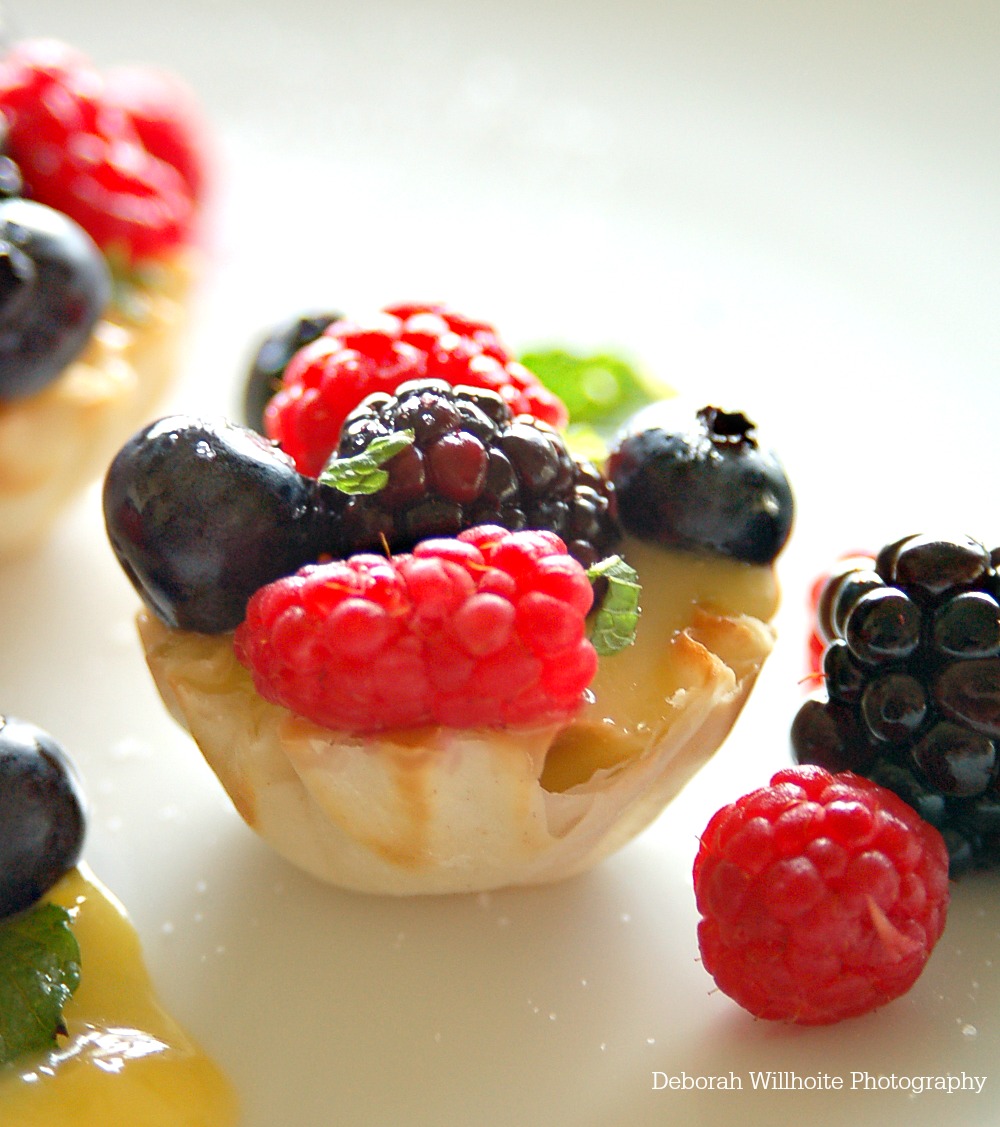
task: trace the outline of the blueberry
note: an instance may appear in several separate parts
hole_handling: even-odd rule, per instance
[[[85,835],[86,810],[80,782],[66,753],[53,737],[32,724],[11,717],[0,717],[0,919],[31,907],[53,884],[79,861]]]
[[[244,617],[247,600],[260,586],[292,573],[318,556],[314,481],[298,473],[290,459],[255,431],[227,421],[208,421],[176,415],[153,423],[134,435],[115,456],[105,478],[103,497],[106,530],[119,562],[150,609],[169,626],[205,633],[222,633],[234,629]]]
[[[94,326],[110,298],[111,284],[107,263],[89,236],[70,218],[40,203],[20,198],[0,199],[0,399],[13,399],[33,394],[52,382],[86,345]]]
[[[341,319],[342,313],[324,312],[304,315],[290,319],[274,327],[260,343],[251,364],[244,392],[244,419],[249,426],[263,434],[263,417],[266,406],[280,386],[285,369],[292,357],[298,350],[319,337],[329,325]]]
[[[621,523],[632,535],[669,547],[716,554],[758,564],[773,562],[790,534],[794,510],[793,497],[785,474],[775,455],[758,444],[755,425],[743,414],[706,406],[692,415],[674,401],[665,400],[638,411],[616,440],[608,457],[607,472],[614,486]]]

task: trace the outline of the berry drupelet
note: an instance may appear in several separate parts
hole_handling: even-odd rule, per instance
[[[996,555],[972,538],[913,535],[886,546],[872,559],[854,558],[831,574],[818,596],[816,633],[825,644],[820,667],[826,689],[803,704],[791,727],[792,748],[798,761],[858,772],[894,790],[941,830],[949,849],[953,874],[971,867],[990,867],[1000,862],[1000,757],[1000,580],[996,568]]]

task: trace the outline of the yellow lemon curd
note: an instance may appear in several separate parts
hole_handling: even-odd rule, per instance
[[[235,1094],[219,1069],[160,1006],[143,960],[139,940],[121,904],[83,864],[60,880],[45,898],[70,910],[81,953],[81,982],[63,1012],[67,1034],[48,1052],[27,1056],[0,1070],[0,1123],[28,1127],[44,1127],[56,1123],[68,1127],[229,1127],[238,1121]]]

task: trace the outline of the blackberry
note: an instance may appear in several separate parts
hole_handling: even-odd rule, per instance
[[[796,761],[858,772],[895,791],[940,829],[948,844],[953,874],[965,869],[992,867],[1000,862],[1000,581],[997,566],[1000,556],[968,536],[913,535],[884,546],[874,561],[859,558],[829,577],[818,600],[818,633],[826,642],[822,665],[826,691],[804,703],[792,724],[791,741]]]
[[[490,390],[427,379],[402,383],[393,394],[373,393],[345,418],[338,449],[320,476],[321,482],[339,483],[337,490],[326,484],[320,489],[330,517],[329,549],[333,555],[388,548],[394,552],[407,551],[420,539],[453,535],[474,525],[497,524],[513,531],[527,528],[554,531],[585,567],[606,556],[619,539],[611,487],[591,463],[574,460],[558,430],[528,415],[513,416],[503,397]],[[343,470],[385,442],[409,431],[413,439],[384,462],[385,480],[376,492],[354,493],[346,498],[341,494]]]

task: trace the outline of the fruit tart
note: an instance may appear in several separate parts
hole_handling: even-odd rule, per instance
[[[744,414],[666,401],[645,407],[614,439],[602,468],[567,446],[568,413],[560,397],[511,355],[492,327],[436,304],[391,306],[366,322],[327,314],[283,325],[264,341],[254,366],[246,401],[265,432],[233,422],[174,416],[142,428],[115,456],[104,482],[104,512],[110,543],[145,604],[138,627],[151,673],[171,714],[191,733],[247,823],[287,858],[322,879],[351,890],[395,894],[464,892],[552,881],[586,870],[646,827],[726,737],[772,645],[777,592],[773,563],[790,531],[793,498],[780,465]]]
[[[60,743],[30,722],[0,716],[0,1121],[26,1127],[55,1123],[78,1127],[103,1127],[107,1123],[223,1127],[236,1122],[236,1102],[228,1083],[192,1040],[160,1006],[143,963],[138,939],[122,907],[81,859],[86,823],[86,806],[79,778]]]
[[[197,228],[205,192],[202,128],[191,93],[172,75],[134,66],[101,73],[78,50],[52,40],[30,40],[14,44],[0,61],[0,407],[0,557],[37,544],[69,499],[104,470],[116,447],[150,414],[178,366],[188,296],[197,270]]]

